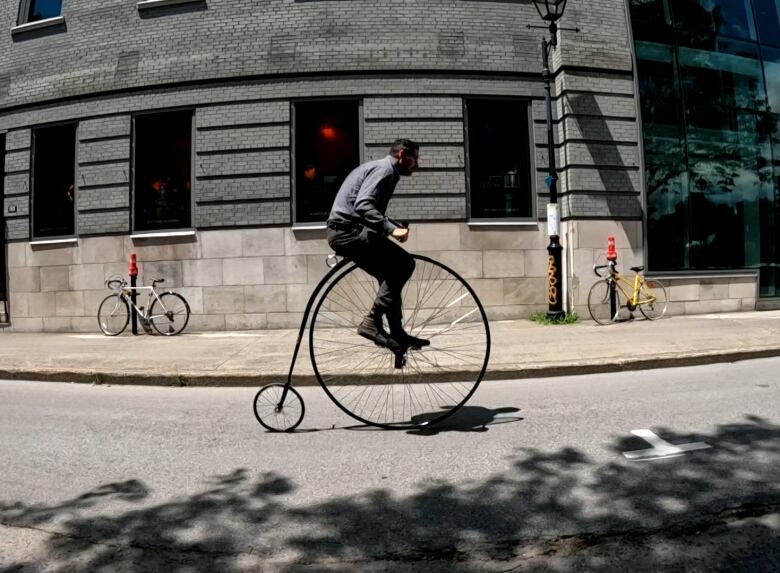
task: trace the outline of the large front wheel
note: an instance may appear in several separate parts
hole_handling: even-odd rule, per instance
[[[331,399],[347,414],[364,423],[387,428],[408,428],[426,426],[442,420],[460,408],[473,394],[483,377],[489,360],[490,334],[486,314],[473,289],[453,270],[427,257],[414,255],[415,270],[402,292],[404,330],[410,335],[430,341],[430,345],[418,349],[410,348],[400,356],[357,335],[357,328],[372,306],[378,289],[377,280],[351,263],[326,288],[315,309],[310,330],[310,355],[317,379]]]
[[[183,331],[188,322],[190,314],[190,309],[188,304],[184,297],[177,293],[171,292],[165,292],[153,301],[149,313],[149,321],[155,330],[160,334],[170,336],[176,335]]]

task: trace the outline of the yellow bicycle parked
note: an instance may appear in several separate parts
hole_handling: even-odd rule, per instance
[[[588,309],[593,320],[599,324],[604,325],[617,321],[621,310],[625,308],[632,313],[638,308],[647,319],[654,320],[663,316],[666,312],[668,299],[665,287],[658,281],[654,279],[647,279],[640,273],[644,270],[644,266],[630,267],[635,274],[632,282],[618,273],[615,261],[609,261],[607,265],[594,265],[593,269],[597,276],[602,277],[601,269],[609,268],[608,276],[598,281],[592,286],[588,295]]]

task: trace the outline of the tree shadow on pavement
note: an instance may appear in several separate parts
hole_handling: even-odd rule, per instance
[[[759,417],[747,417],[743,422],[719,426],[712,434],[682,435],[669,430],[656,430],[668,442],[705,441],[714,447],[681,457],[646,463],[627,462],[619,453],[636,445],[618,436],[599,459],[569,446],[553,451],[518,447],[503,471],[478,482],[423,482],[412,494],[399,495],[388,489],[373,489],[303,505],[295,498],[301,496],[292,480],[276,473],[254,475],[244,468],[212,479],[202,491],[156,503],[143,483],[136,480],[102,486],[70,500],[55,504],[0,503],[0,524],[15,531],[50,531],[39,544],[49,571],[203,572],[274,571],[373,571],[369,565],[377,560],[394,564],[387,571],[494,571],[484,564],[497,561],[514,571],[624,571],[630,555],[630,571],[777,571],[780,558],[778,528],[759,519],[780,509],[780,426]],[[707,535],[719,531],[728,537],[736,519],[754,518],[749,542],[705,543]],[[39,570],[40,562],[30,557],[0,571],[30,572]],[[406,569],[423,560],[426,567]]]

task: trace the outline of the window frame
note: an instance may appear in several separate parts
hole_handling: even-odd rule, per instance
[[[194,233],[195,229],[196,189],[195,165],[196,161],[196,108],[192,106],[183,106],[180,107],[145,110],[132,113],[131,117],[130,152],[130,184],[129,188],[130,200],[130,229],[129,233],[132,237],[176,235]],[[137,229],[136,200],[137,152],[137,134],[136,119],[140,117],[178,112],[187,112],[191,113],[190,132],[190,217],[189,226],[183,227],[169,227],[162,229]]]
[[[80,122],[76,121],[63,121],[34,126],[31,130],[29,180],[29,199],[30,203],[29,210],[30,239],[31,243],[52,242],[66,242],[77,239],[79,230],[78,225],[78,217],[79,187],[78,183],[79,165],[78,147]],[[44,129],[58,127],[68,125],[75,126],[73,144],[74,148],[73,177],[74,196],[73,201],[73,234],[40,236],[35,234],[35,196],[36,192],[35,179],[36,145],[39,130]]]
[[[58,24],[64,22],[64,19],[62,14],[63,8],[61,3],[59,14],[48,18],[44,18],[40,20],[29,20],[29,13],[36,0],[20,0],[19,9],[17,17],[17,24],[16,28],[33,29],[35,28]]]
[[[481,95],[463,97],[464,158],[465,162],[464,174],[465,178],[467,218],[467,223],[471,225],[527,225],[538,224],[539,220],[538,209],[538,193],[535,154],[536,145],[534,137],[534,129],[532,103],[532,98],[526,97]],[[472,217],[471,159],[469,129],[469,103],[473,101],[493,101],[512,102],[526,105],[526,117],[528,149],[527,157],[530,176],[529,188],[531,196],[531,214],[526,217]]]
[[[330,97],[296,98],[290,100],[290,189],[291,211],[291,223],[293,229],[325,229],[327,220],[302,222],[298,220],[297,162],[298,160],[296,151],[297,143],[296,131],[297,127],[297,105],[302,103],[307,104],[322,102],[332,102],[337,101],[357,103],[358,145],[358,166],[365,162],[365,135],[364,96],[335,96]]]

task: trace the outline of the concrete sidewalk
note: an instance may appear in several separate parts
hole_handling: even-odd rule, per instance
[[[256,386],[286,380],[298,330],[270,331],[187,333],[171,338],[150,335],[107,337],[101,334],[39,333],[0,333],[0,378],[67,381],[120,384],[211,386]],[[712,363],[780,355],[780,311],[770,311],[673,317],[651,322],[641,318],[608,326],[598,326],[588,319],[573,325],[544,326],[525,320],[491,322],[492,348],[486,379],[498,379],[566,375]],[[295,384],[314,384],[307,345],[304,341],[295,369]]]

